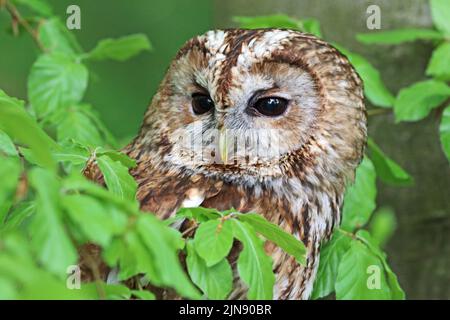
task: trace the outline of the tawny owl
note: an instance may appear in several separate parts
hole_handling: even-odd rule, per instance
[[[132,174],[138,182],[138,198],[144,211],[150,211],[164,219],[173,216],[180,207],[204,206],[223,210],[234,208],[241,212],[256,212],[303,241],[307,249],[307,261],[305,266],[298,265],[295,260],[275,246],[267,246],[266,250],[273,257],[276,280],[274,291],[274,299],[307,299],[311,292],[318,265],[320,244],[329,237],[334,227],[339,224],[341,207],[346,184],[354,178],[355,170],[362,157],[366,139],[366,119],[361,80],[346,58],[330,45],[314,36],[290,30],[272,29],[249,30],[234,29],[211,31],[192,39],[183,46],[172,63],[146,114],[139,135],[123,150],[138,163]],[[230,298],[245,298],[246,287],[235,281],[235,286]]]

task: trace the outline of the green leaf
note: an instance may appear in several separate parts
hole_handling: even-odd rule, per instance
[[[386,44],[391,45],[414,41],[419,40],[440,40],[444,39],[444,35],[437,31],[429,29],[398,29],[400,30],[395,30],[380,32],[374,32],[362,34],[357,34],[356,38],[361,42],[365,44]]]
[[[81,172],[85,166],[90,157],[90,153],[88,149],[82,145],[70,139],[67,141],[60,144],[60,148],[51,153],[58,162],[62,162],[65,167],[67,172],[71,172],[71,170],[75,170]]]
[[[136,261],[137,251],[128,243],[128,239],[134,236],[134,232],[131,232],[126,235],[126,242],[121,239],[117,238],[113,239],[112,243],[107,247],[102,250],[102,256],[105,262],[111,267],[118,267],[119,271],[117,276],[118,280],[122,281],[141,273],[146,273],[146,270],[140,269],[141,265]],[[138,255],[144,259],[149,259],[148,254]],[[146,253],[148,251],[142,251]]]
[[[344,198],[342,228],[348,231],[353,231],[354,229],[365,225],[369,219],[376,206],[375,202],[376,196],[376,178],[375,169],[369,158],[365,157],[356,171],[356,176],[354,184],[350,186],[347,190]]]
[[[107,144],[112,147],[118,149],[118,144],[115,138],[111,132],[108,129],[104,123],[100,120],[100,116],[99,115],[94,108],[87,104],[83,104],[83,109],[80,110],[94,123],[94,124],[103,137],[103,138]]]
[[[16,260],[20,260],[24,265],[22,266],[17,266],[17,269],[21,269],[19,268],[32,265],[34,265],[34,263],[32,255],[30,251],[29,241],[22,233],[15,231],[11,232],[5,233],[0,233],[0,242],[2,246],[2,250],[0,252],[0,257],[4,257],[6,255],[13,256]],[[9,275],[7,276],[15,278],[29,277],[31,276],[26,274],[22,275],[20,270],[14,270],[12,273],[15,273],[15,271],[19,271],[17,274]],[[4,275],[6,273],[1,273]],[[0,270],[2,269],[0,266]]]
[[[212,266],[225,258],[230,251],[233,243],[233,232],[231,223],[227,220],[223,221],[216,219],[201,223],[199,227],[196,231],[194,241],[196,250],[200,257],[204,259],[208,267]]]
[[[192,281],[204,292],[209,299],[216,299],[221,300],[226,298],[232,289],[233,279],[233,275],[231,267],[227,260],[223,259],[212,266],[207,266],[206,262],[198,255],[194,247],[195,246],[192,240],[187,243],[187,258],[186,260],[188,271]]]
[[[40,262],[50,271],[59,275],[64,276],[68,266],[76,263],[77,259],[77,253],[71,241],[64,228],[59,203],[59,194],[60,184],[55,175],[48,171],[38,168],[34,168],[30,173],[30,184],[37,191],[36,204],[36,213],[33,217],[30,231],[32,236],[31,244],[36,252]]]
[[[335,287],[336,291],[336,299],[341,300],[387,300],[391,298],[391,292],[384,272],[384,268],[381,262],[376,255],[372,254],[365,245],[358,241],[354,240],[350,243],[350,248],[343,257],[339,265]],[[379,275],[379,286],[369,286],[372,277]],[[374,269],[379,273],[372,274]]]
[[[43,16],[47,17],[53,15],[52,10],[49,4],[44,0],[13,0],[13,2],[27,7],[37,13]]]
[[[120,163],[128,168],[132,168],[136,167],[136,161],[125,154],[119,151],[113,150],[108,150],[101,147],[100,147],[96,149],[96,156],[100,156],[104,155],[115,161],[119,161]]]
[[[392,270],[388,264],[384,261],[385,265],[385,271],[387,275],[387,281],[390,287],[391,293],[391,299],[394,300],[405,300],[405,293],[403,289],[401,287],[398,281],[398,279],[396,275]]]
[[[450,81],[450,42],[445,42],[440,45],[434,50],[430,61],[427,67],[426,74],[430,76],[436,77],[438,79],[445,81]]]
[[[316,299],[327,296],[332,293],[336,289],[334,289],[337,277],[339,264],[349,247],[351,239],[348,237],[337,231],[333,235],[330,241],[321,248],[320,259],[319,265],[312,295],[312,299]]]
[[[14,106],[15,108],[22,109],[24,108],[25,103],[24,101],[17,98],[8,96],[4,91],[0,89],[0,103],[4,104],[8,104]]]
[[[155,261],[160,258],[155,254],[154,247],[150,248],[146,244],[145,240],[140,234],[136,227],[132,230],[128,230],[125,236],[125,246],[122,241],[113,241],[111,245],[105,249],[105,259],[110,266],[115,266],[118,260],[119,262],[119,280],[124,280],[132,276],[139,274],[145,274],[146,279],[150,281],[153,284],[159,286],[163,286],[167,284],[164,272],[168,272],[164,269],[161,269],[161,266]],[[171,250],[175,251],[179,249],[178,245],[173,243],[175,235],[171,235],[176,230],[169,228],[164,228],[162,231]],[[158,221],[157,227],[161,226],[161,222]]]
[[[1,176],[0,185],[0,227],[4,222],[7,214],[15,196],[16,190],[20,175],[21,171],[21,166],[18,158],[10,158],[12,157],[5,158],[0,156],[1,165],[0,166],[0,178]]]
[[[21,295],[21,299],[26,300],[88,300],[101,299],[96,289],[93,284],[87,285],[81,285],[81,289],[73,290],[67,288],[65,282],[55,278],[48,273],[40,272],[40,269],[34,269],[34,276],[31,282],[27,282],[25,292]]]
[[[447,0],[431,0],[431,12],[433,20],[434,23],[437,28],[446,34],[450,34],[450,8],[449,4]]]
[[[247,285],[249,287],[247,297],[249,299],[272,299],[273,295],[273,288],[275,281],[275,277],[272,268],[272,258],[265,253],[264,247],[264,243],[257,235],[254,229],[247,223],[232,218],[233,230],[234,235],[243,245],[243,249],[240,254],[237,263],[237,267],[240,277]]]
[[[417,121],[426,117],[432,109],[438,106],[450,96],[450,87],[443,82],[435,80],[428,80],[419,82],[401,90],[398,95],[394,105],[394,111],[397,122],[404,121]]]
[[[39,24],[38,29],[38,35],[41,42],[44,46],[49,52],[59,52],[71,55],[83,52],[75,37],[73,33],[69,31],[65,25],[57,18],[53,17],[53,18],[43,21]]]
[[[354,67],[364,83],[364,92],[367,97],[373,105],[381,107],[388,108],[393,106],[395,99],[389,90],[387,89],[382,80],[379,71],[368,62],[365,58],[360,55],[351,52],[337,45],[334,45],[338,50],[346,56]]]
[[[105,188],[91,181],[87,180],[87,178],[78,173],[73,172],[63,180],[63,188],[69,192],[74,192],[88,194],[97,198],[101,200],[105,203],[110,203],[116,206],[121,209],[129,215],[137,215],[141,213],[138,211],[139,205],[137,201],[132,201],[129,199],[120,198],[115,194],[109,191]]]
[[[23,144],[28,145],[32,152],[38,164],[50,168],[55,168],[55,163],[51,155],[50,148],[56,146],[55,142],[46,134],[23,108],[23,102],[7,96],[4,92],[0,90],[0,128],[12,138]]]
[[[86,59],[99,60],[111,59],[120,61],[124,61],[132,57],[144,50],[151,51],[151,45],[146,35],[142,34],[136,34],[114,39],[106,39],[99,41],[95,48],[85,56]]]
[[[179,239],[174,237],[174,234],[160,221],[155,216],[148,215],[140,215],[137,224],[137,229],[139,234],[145,245],[151,253],[154,258],[155,269],[158,274],[162,284],[172,287],[179,293],[184,296],[190,298],[199,298],[200,296],[198,291],[189,280],[183,270],[180,264],[177,253],[178,248],[177,243]]]
[[[388,284],[389,284],[391,292],[391,299],[394,300],[405,300],[405,293],[401,287],[398,281],[398,279],[394,272],[391,269],[386,262],[385,266],[385,270]]]
[[[172,235],[170,237],[171,240],[171,244],[178,250],[183,250],[185,247],[185,240],[180,232],[176,229],[169,227],[169,228],[165,230]]]
[[[411,185],[414,181],[412,177],[403,169],[395,162],[387,156],[384,153],[376,144],[370,137],[368,140],[368,146],[371,152],[371,159],[374,165],[377,175],[383,182],[394,185]]]
[[[442,148],[448,160],[450,161],[450,105],[445,108],[443,112],[439,129],[440,135],[440,139]]]
[[[142,240],[137,231],[128,232],[125,237],[126,247],[122,247],[118,256],[120,272],[119,273],[119,280],[124,280],[137,274],[143,273],[154,284],[161,284],[161,280],[154,263],[155,257]]]
[[[75,106],[71,107],[66,110],[65,115],[62,120],[58,125],[57,130],[57,137],[59,141],[62,141],[72,139],[83,144],[93,146],[98,146],[103,144],[103,140],[99,132],[96,127],[86,115],[82,111],[83,105],[79,106]]]
[[[390,289],[391,295],[391,299],[396,300],[405,300],[405,294],[398,281],[397,277],[388,264],[386,260],[386,254],[381,251],[376,242],[366,230],[359,230],[356,234],[357,238],[364,240],[364,242],[371,252],[376,255],[381,262],[384,268],[385,275]]]
[[[3,154],[7,156],[17,156],[18,154],[15,145],[7,134],[1,130],[0,131],[0,155]]]
[[[154,300],[156,299],[154,294],[152,292],[145,290],[131,290],[131,294],[135,297],[141,300]]]
[[[108,299],[129,299],[131,296],[131,292],[132,292],[126,285],[120,284],[107,284],[103,282],[100,282],[100,285],[103,289],[106,295],[107,300]],[[95,285],[99,285],[97,284],[92,284]]]
[[[61,203],[68,214],[71,220],[75,222],[78,227],[82,230],[85,235],[86,242],[93,242],[106,247],[110,242],[113,236],[125,230],[127,221],[125,217],[122,220],[124,225],[118,225],[111,219],[110,210],[94,198],[84,195],[75,194],[63,196]]]
[[[19,299],[17,289],[14,282],[10,279],[7,278],[0,275],[0,289],[1,287],[0,294],[0,299],[3,300],[15,300]]]
[[[302,264],[306,264],[305,254],[306,256],[306,249],[302,241],[298,240],[292,235],[286,232],[278,226],[266,220],[265,218],[258,214],[251,213],[247,213],[238,215],[238,219],[245,222],[249,224],[254,228],[256,232],[261,234],[268,240],[273,242],[281,248],[287,253],[295,257],[298,263]]]
[[[85,66],[78,62],[71,56],[59,52],[57,53],[41,55],[33,65],[30,74],[28,81],[28,93],[30,101],[37,114],[41,117],[62,108],[66,108],[74,105],[80,102],[86,90],[88,81],[88,72]]]
[[[371,220],[369,227],[370,232],[375,243],[381,247],[382,247],[386,244],[393,234],[396,228],[396,219],[395,214],[393,210],[389,208],[384,207],[377,210],[374,214]]]
[[[185,218],[197,220],[195,221],[199,222],[205,222],[209,220],[216,219],[221,217],[221,215],[216,209],[199,207],[194,207],[196,208],[180,208],[176,215],[181,218]]]
[[[108,157],[103,155],[97,158],[97,163],[104,177],[107,186],[109,190],[121,198],[126,199],[135,200],[137,188],[137,184],[133,177],[128,173],[128,168],[118,161],[115,161]]]
[[[320,23],[317,19],[309,18],[307,19],[302,19],[301,21],[303,25],[303,29],[302,31],[313,34],[314,35],[320,38],[323,36],[321,30]]]
[[[69,290],[72,291],[79,291],[87,295],[91,296],[90,299],[106,299],[110,300],[125,299],[129,299],[131,296],[131,290],[124,285],[120,284],[108,284],[104,282],[100,281],[95,281],[97,282],[83,283],[81,284],[81,288],[76,290]]]
[[[23,222],[35,213],[35,205],[34,201],[30,202],[21,201],[18,205],[14,207],[8,215],[6,220],[3,226],[0,226],[0,232],[5,232],[9,230],[19,229]]]

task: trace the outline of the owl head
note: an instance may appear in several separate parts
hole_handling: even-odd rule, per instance
[[[347,59],[330,45],[314,36],[291,30],[271,29],[248,30],[234,29],[210,31],[190,40],[182,47],[171,64],[164,79],[147,112],[139,135],[134,143],[151,157],[152,165],[185,173],[197,173],[229,180],[262,181],[276,177],[296,177],[313,184],[351,178],[362,156],[366,135],[366,120],[361,81]]]

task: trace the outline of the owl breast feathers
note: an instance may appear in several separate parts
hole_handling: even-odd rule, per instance
[[[354,178],[355,170],[362,158],[366,139],[366,119],[361,80],[345,57],[327,43],[311,35],[289,30],[271,29],[249,30],[234,29],[210,31],[190,40],[181,48],[170,67],[145,115],[139,135],[123,151],[137,161],[137,167],[131,171],[138,184],[137,196],[143,210],[152,212],[163,219],[171,217],[181,207],[203,206],[223,210],[234,208],[241,212],[256,212],[303,241],[307,249],[307,264],[302,266],[274,245],[265,247],[274,260],[273,266],[276,277],[274,299],[307,299],[311,292],[318,265],[320,244],[330,236],[334,227],[339,224],[341,207],[346,184]],[[246,293],[245,286],[236,279],[231,298],[244,298]]]

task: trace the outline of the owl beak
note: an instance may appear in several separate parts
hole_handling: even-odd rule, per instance
[[[225,128],[221,128],[219,131],[219,154],[221,159],[224,164],[226,164],[228,159],[228,144],[227,140],[226,129]]]

